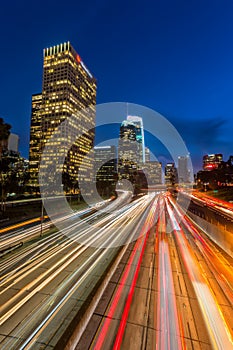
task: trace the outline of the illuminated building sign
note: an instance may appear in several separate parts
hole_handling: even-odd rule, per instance
[[[205,155],[203,158],[203,169],[206,170],[212,170],[217,169],[222,161],[223,158],[222,154],[212,154],[208,155]]]
[[[81,57],[77,54],[76,58],[78,63],[81,63]]]

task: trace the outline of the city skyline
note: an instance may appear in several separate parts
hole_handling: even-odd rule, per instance
[[[28,3],[10,8],[8,4],[2,5],[6,15],[1,23],[3,35],[2,46],[7,54],[2,57],[1,73],[2,81],[1,94],[3,98],[0,112],[5,121],[12,125],[12,132],[20,135],[20,150],[23,156],[28,157],[29,134],[31,95],[41,91],[41,83],[42,49],[69,39],[77,49],[98,80],[97,104],[112,101],[118,101],[138,103],[158,111],[174,124],[186,143],[191,155],[196,170],[201,169],[202,155],[222,152],[225,160],[232,154],[232,144],[230,132],[233,107],[232,103],[233,51],[230,44],[233,31],[231,16],[233,9],[232,1],[210,3],[201,1],[175,4],[170,1],[166,4],[150,3],[144,8],[145,14],[141,15],[139,2],[121,4],[112,8],[104,1],[97,4],[91,3],[91,10],[80,4],[66,9],[70,16],[64,16],[64,25],[60,25],[58,13],[60,12],[59,2],[54,6],[50,5],[45,16],[39,7],[34,15],[33,21],[27,17],[26,6],[30,7]],[[44,21],[46,30],[37,31],[41,17]],[[53,9],[55,21],[51,24],[50,15]],[[167,155],[161,150],[159,157],[166,159]],[[36,38],[32,35],[37,30]],[[78,6],[79,11],[73,11]],[[14,104],[9,102],[14,98]],[[11,40],[13,45],[9,46]],[[12,64],[16,61],[17,65]]]
[[[233,350],[233,144],[232,139],[233,119],[233,0],[148,0],[144,2],[136,0],[69,2],[53,1],[36,3],[25,0],[3,3],[0,27],[2,34],[1,48],[0,167],[0,280],[1,307],[0,312],[0,349],[8,349],[163,350]]]

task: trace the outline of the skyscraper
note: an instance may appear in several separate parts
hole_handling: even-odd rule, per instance
[[[151,187],[155,186],[159,184],[162,184],[162,165],[160,162],[156,161],[147,161],[143,166],[143,170],[146,176],[148,186]]]
[[[190,173],[188,164],[189,158],[189,156],[179,156],[178,159],[178,173],[179,183],[186,183],[190,182]]]
[[[175,166],[175,163],[167,163],[165,167],[165,184],[169,186],[169,185],[173,185],[177,183],[178,182],[178,178],[177,169]]]
[[[59,127],[58,135],[54,141],[53,148],[50,153],[47,150],[45,162],[43,163],[41,171],[46,171],[46,167],[55,164],[54,168],[56,172],[63,172],[69,175],[71,181],[76,181],[81,164],[82,166],[82,176],[88,179],[92,171],[93,163],[92,159],[88,154],[93,147],[94,138],[95,116],[96,92],[96,81],[79,56],[68,41],[59,45],[44,49],[43,76],[43,81],[42,94],[33,95],[32,100],[32,113],[30,147],[30,178],[32,184],[38,185],[38,175],[41,157],[45,146],[48,141],[57,129]],[[75,136],[80,133],[82,134],[76,141]],[[66,154],[65,162],[60,161],[64,158],[64,154]],[[84,110],[89,108],[88,113]],[[64,122],[69,120],[69,124]],[[56,174],[50,174],[51,177]]]
[[[41,153],[42,139],[42,102],[42,93],[32,95],[31,119],[30,137],[29,158],[29,168],[30,184],[35,190],[39,189],[38,177],[39,169],[39,165]]]
[[[136,140],[138,143],[139,144],[138,163],[142,164],[145,163],[145,148],[144,135],[143,120],[141,117],[137,116],[129,116],[131,115],[127,116],[127,120],[131,122],[135,125],[136,129]]]
[[[96,181],[97,189],[99,190],[100,194],[110,194],[114,187],[114,185],[116,181],[116,146],[97,146],[95,147],[94,148],[94,160],[96,177]]]
[[[136,127],[134,123],[128,120],[124,120],[121,125],[120,130],[120,134],[118,146],[118,169],[119,179],[129,179],[137,169],[138,165],[139,144],[136,139]]]

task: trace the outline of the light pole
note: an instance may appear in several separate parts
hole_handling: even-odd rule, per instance
[[[40,217],[41,223],[41,229],[40,236],[42,236],[43,230],[43,226],[44,214],[44,210],[43,201],[41,197],[41,219]]]

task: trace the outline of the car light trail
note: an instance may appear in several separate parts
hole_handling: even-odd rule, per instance
[[[1,324],[7,322],[20,308],[34,296],[42,291],[50,283],[58,277],[60,273],[66,269],[69,265],[80,257],[88,250],[91,254],[80,261],[79,267],[68,276],[50,297],[46,298],[46,302],[35,307],[33,314],[27,316],[23,323],[19,326],[14,338],[11,338],[7,343],[6,348],[17,343],[22,342],[21,334],[26,334],[30,331],[31,336],[27,340],[28,345],[34,343],[43,331],[45,326],[49,324],[57,314],[70,299],[73,292],[79,291],[79,287],[83,284],[104,257],[109,255],[109,250],[101,248],[104,243],[116,244],[130,240],[135,236],[136,232],[131,229],[131,234],[127,233],[127,230],[132,227],[134,222],[140,222],[146,208],[150,205],[153,198],[150,196],[146,196],[127,205],[114,216],[111,213],[99,221],[99,227],[91,226],[82,232],[82,225],[77,225],[81,231],[77,234],[75,224],[67,229],[73,231],[76,238],[79,234],[86,237],[84,243],[89,245],[80,245],[76,247],[72,247],[73,242],[66,237],[61,241],[61,236],[64,232],[54,234],[53,238],[46,238],[38,243],[38,247],[33,246],[33,257],[25,261],[22,266],[16,268],[18,276],[10,273],[2,276],[2,288],[5,283],[5,288],[1,290],[2,294],[6,293],[8,288],[13,288],[24,281],[29,279],[32,273],[39,272],[39,267],[53,259],[51,266],[35,277],[18,290],[15,288],[15,294],[4,303],[1,310]],[[99,247],[91,250],[89,246],[98,242]],[[45,249],[47,239],[51,248]],[[64,292],[68,287],[68,291],[63,299]],[[40,251],[40,245],[44,246]],[[32,253],[29,248],[28,254]],[[109,215],[112,217],[109,221]],[[26,257],[24,254],[23,261]],[[58,259],[54,260],[57,255]]]
[[[122,316],[120,324],[115,341],[113,349],[115,350],[120,349],[126,325],[126,323],[131,304],[139,272],[141,265],[142,260],[146,245],[148,236],[150,231],[149,229],[152,225],[153,220],[154,222],[155,213],[157,208],[154,202],[154,208],[152,208],[145,223],[144,232],[143,234],[146,234],[138,261],[136,267],[136,269],[134,275],[128,295],[124,310]]]
[[[40,221],[41,219],[40,217],[36,217],[38,218],[28,220],[24,222],[13,225],[12,226],[1,229],[0,230],[0,234],[7,232],[11,230],[13,230],[17,228],[23,227],[30,224],[35,223]],[[47,219],[48,217],[49,216],[45,216],[44,219]]]
[[[118,282],[113,289],[109,288],[109,301],[105,304],[103,314],[99,314],[100,306],[97,311],[91,310],[99,320],[90,340],[91,348],[100,349],[119,349],[124,347],[136,326],[140,333],[141,346],[152,346],[152,337],[149,343],[144,339],[152,333],[144,330],[153,328],[153,349],[162,350],[179,350],[197,346],[202,344],[193,318],[192,307],[198,303],[197,314],[205,321],[204,332],[207,340],[210,335],[213,349],[227,350],[233,348],[229,317],[219,301],[226,299],[223,293],[232,301],[232,270],[228,260],[219,254],[217,249],[194,224],[188,217],[182,215],[182,210],[177,204],[172,202],[168,194],[153,194],[142,196],[129,203],[128,193],[124,193],[102,211],[102,203],[98,204],[95,209],[87,209],[82,213],[90,214],[83,220],[75,220],[79,213],[57,218],[65,226],[62,230],[40,238],[3,258],[0,264],[0,297],[3,301],[0,316],[3,338],[0,349],[29,349],[50,344],[51,334],[58,340],[63,337],[65,326],[70,321],[69,316],[74,310],[80,318],[86,311],[85,303],[89,303],[89,297],[93,297],[95,287],[103,293],[107,284],[102,285],[101,278],[105,279],[113,263],[119,264],[123,244],[129,253],[120,265],[125,267]],[[0,237],[0,244],[10,243],[17,239],[36,234],[37,226],[18,231],[6,233]],[[189,301],[191,295],[185,285],[181,262],[185,262],[185,277],[190,280],[197,298],[192,305]],[[159,296],[148,301],[144,286],[144,281],[141,277],[150,266],[151,281],[147,286],[147,292]],[[148,317],[140,317],[132,326],[132,318],[135,311],[148,311]],[[217,284],[223,288],[215,295],[211,286]],[[212,278],[210,286],[207,274],[210,268]],[[155,224],[158,217],[157,227],[149,233],[149,229]],[[145,253],[145,249],[152,253],[150,259]],[[154,269],[157,271],[156,279],[152,279]],[[173,229],[172,233],[168,232],[170,222]],[[157,282],[157,289],[152,287],[153,281]],[[157,311],[154,313],[154,300],[156,304]],[[183,299],[187,308],[183,310]],[[211,203],[213,207],[221,204]],[[136,283],[139,288],[135,294]],[[178,272],[176,276],[172,269]],[[144,262],[142,271],[142,257]]]
[[[99,335],[94,345],[94,349],[97,350],[104,348],[104,343],[112,320],[120,300],[123,296],[122,295],[126,287],[126,282],[129,283],[128,278],[133,269],[134,272],[130,279],[130,283],[131,287],[127,293],[128,297],[121,321],[119,330],[117,334],[114,346],[114,350],[115,349],[119,348],[123,335],[126,321],[128,313],[134,290],[134,285],[132,288],[132,279],[136,278],[135,279],[135,284],[140,265],[138,265],[142,251],[148,235],[148,231],[149,223],[151,224],[154,219],[156,209],[156,205],[157,199],[153,203],[153,208],[148,223],[145,222],[143,229],[143,234],[140,234],[139,238],[136,243],[131,254],[126,268],[122,276],[108,312],[106,319],[101,327]],[[138,263],[135,265],[136,261]]]
[[[176,304],[174,285],[169,249],[167,240],[166,229],[164,203],[162,197],[160,200],[160,205],[161,211],[159,219],[157,232],[158,240],[158,277],[157,275],[158,283],[157,317],[157,326],[156,349],[161,350],[181,350],[186,348],[183,338],[181,321],[178,316],[178,312]]]
[[[199,304],[201,308],[206,325],[209,333],[213,348],[217,350],[222,349],[220,350],[232,349],[233,343],[231,333],[218,306],[217,301],[208,285],[208,283],[205,277],[201,272],[198,264],[187,239],[181,228],[180,228],[179,232],[176,228],[179,226],[177,221],[175,218],[174,213],[170,207],[167,199],[165,199],[167,208],[171,221],[173,225],[174,233],[176,239],[184,262],[190,279],[191,281],[198,299]]]
[[[175,204],[170,200],[169,202],[173,207],[176,213],[179,217],[182,223],[187,230],[193,235],[194,241],[198,248],[202,253],[211,269],[211,270],[222,289],[228,300],[231,305],[233,305],[233,280],[232,267],[227,264],[223,257],[216,253],[216,248],[207,237],[202,235],[192,223],[191,219],[188,217],[183,215]]]

